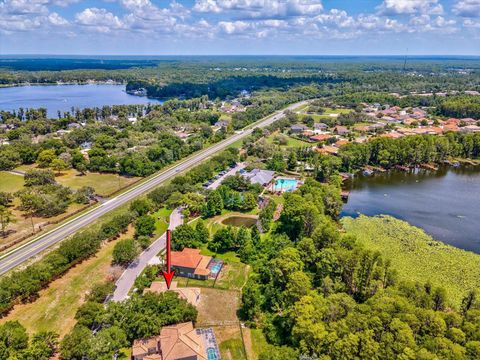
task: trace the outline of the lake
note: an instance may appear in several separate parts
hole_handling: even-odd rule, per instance
[[[130,95],[125,92],[125,85],[95,84],[89,85],[41,85],[0,88],[0,110],[12,111],[17,110],[21,107],[26,108],[46,108],[49,117],[57,118],[57,111],[71,111],[71,108],[101,107],[107,105],[157,104],[163,103],[162,101],[145,97]]]
[[[372,176],[366,176],[360,175],[351,180],[347,180],[346,186],[350,193],[348,201],[343,207],[342,216],[349,216],[356,217],[360,213],[370,216],[382,214],[390,215],[408,222],[413,225],[422,228],[435,239],[463,249],[480,253],[480,167],[464,166],[458,168],[442,167],[437,171],[417,170],[408,173],[399,171],[392,171]]]

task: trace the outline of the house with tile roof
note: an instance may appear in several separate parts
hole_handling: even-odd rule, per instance
[[[171,254],[171,264],[177,275],[192,278],[204,280],[208,279],[210,272],[209,265],[212,260],[212,256],[207,256],[201,255],[199,249],[185,248],[181,251],[173,251]]]
[[[135,340],[132,349],[132,360],[205,360],[209,359],[208,353],[215,353],[215,359],[220,359],[217,343],[212,329],[195,329],[192,322],[186,322],[174,325],[166,326],[161,329],[160,335],[145,339]]]
[[[178,360],[182,359],[195,360],[207,360],[207,353],[204,342],[201,336],[193,327],[192,321],[171,326],[163,327],[160,334],[160,347],[162,360]]]

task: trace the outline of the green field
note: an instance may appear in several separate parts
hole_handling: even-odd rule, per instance
[[[253,360],[259,359],[258,358],[259,354],[264,350],[268,344],[262,329],[250,329],[252,348],[252,356]]]
[[[156,226],[155,235],[159,236],[163,234],[168,229],[169,223],[169,219],[170,215],[172,212],[172,210],[165,208],[161,208],[156,212],[151,215],[156,219]]]
[[[280,145],[280,147],[287,148],[309,147],[313,145],[312,144],[308,142],[293,138],[287,135],[283,134],[279,136],[284,136],[287,138],[287,142],[288,141],[286,145]],[[275,136],[279,135],[278,133],[274,133],[272,134],[266,138],[267,142],[272,143],[274,143],[274,140]]]
[[[229,339],[231,340],[222,341],[224,342],[220,343],[219,348],[221,352],[221,354],[232,360],[244,360],[246,359],[246,355],[244,349],[243,344],[241,339]]]
[[[67,186],[73,189],[77,189],[85,186],[89,186],[95,189],[96,193],[101,196],[107,196],[139,180],[139,178],[131,177],[124,177],[114,174],[88,173],[86,175],[80,176],[78,172],[72,169],[62,172],[62,175],[56,177],[56,181],[63,185]]]
[[[12,193],[17,191],[23,188],[24,182],[23,176],[11,174],[11,173],[5,171],[1,171],[0,174],[0,191]]]
[[[361,216],[357,219],[345,218],[342,221],[347,233],[355,235],[361,243],[372,249],[377,250],[387,258],[391,259],[393,266],[397,269],[400,280],[413,281],[423,283],[430,282],[435,286],[444,287],[452,304],[458,308],[464,295],[471,289],[478,288],[480,281],[480,255],[453,247],[437,241],[420,229],[400,220],[387,216],[369,217]]]

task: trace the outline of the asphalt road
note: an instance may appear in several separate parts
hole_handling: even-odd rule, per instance
[[[273,114],[254,126],[230,137],[179,162],[174,166],[151,177],[147,180],[131,188],[125,192],[95,207],[84,213],[77,216],[56,228],[41,235],[3,255],[0,258],[0,275],[5,273],[32,258],[86,226],[94,222],[100,217],[126,203],[158,186],[171,178],[175,177],[178,173],[195,166],[207,158],[219,152],[239,140],[251,134],[253,129],[267,127],[284,116],[285,110],[294,110],[306,103],[301,102],[291,105],[284,110]]]
[[[158,255],[161,250],[165,248],[166,238],[166,233],[163,233],[160,237],[151,244],[146,250],[141,253],[135,261],[130,264],[120,277],[115,284],[116,287],[111,300],[116,302],[125,300],[136,279],[142,272],[153,258]],[[170,230],[174,230],[175,228],[183,223],[183,217],[180,208],[176,208],[170,216],[169,227]]]

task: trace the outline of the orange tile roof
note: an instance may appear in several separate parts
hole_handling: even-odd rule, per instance
[[[338,147],[342,146],[343,145],[347,144],[350,142],[347,140],[338,140],[334,145]]]
[[[175,251],[171,253],[171,262],[173,266],[176,266],[190,268],[196,268],[202,259],[202,255],[200,255],[200,250],[198,249],[185,248],[180,252]]]
[[[338,149],[337,147],[329,146],[325,146],[321,148],[315,148],[315,152],[316,151],[320,153],[329,154],[336,154],[338,153]]]
[[[134,356],[145,355],[149,353],[150,349],[155,349],[155,351],[158,351],[158,347],[160,339],[160,337],[158,336],[148,338],[135,340],[132,347],[132,356]]]
[[[160,342],[163,360],[172,360],[188,358],[194,358],[200,360],[207,359],[205,346],[203,340],[193,327],[192,321],[171,326],[163,327],[160,334]]]
[[[205,256],[201,255],[199,249],[184,248],[181,252],[172,252],[171,255],[172,266],[182,267],[186,268],[195,269],[194,274],[199,275],[205,275],[205,276],[210,274],[210,270],[208,270],[208,266],[213,257],[209,256]]]
[[[317,135],[310,137],[310,140],[315,141],[323,141],[328,139],[332,137],[332,135],[328,134],[321,134]]]

